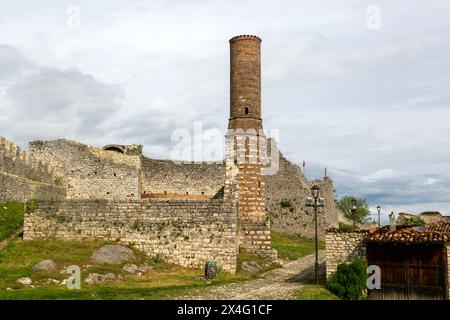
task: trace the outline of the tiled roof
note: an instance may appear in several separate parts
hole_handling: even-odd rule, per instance
[[[450,219],[446,219],[441,221],[433,223],[428,226],[428,230],[437,231],[444,233],[450,233]]]
[[[367,242],[383,242],[406,243],[444,243],[450,241],[450,234],[432,230],[419,230],[412,228],[406,228],[408,229],[394,230],[396,231],[384,230],[378,230],[370,234],[366,239]]]

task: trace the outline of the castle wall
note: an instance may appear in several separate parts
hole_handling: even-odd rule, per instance
[[[127,155],[113,151],[109,151],[94,147],[87,146],[78,142],[65,140],[55,140],[53,141],[38,141],[30,142],[30,153],[35,157],[52,165],[55,169],[57,173],[63,177],[63,183],[67,188],[67,198],[72,199],[88,198],[103,199],[140,199],[140,172],[141,164],[139,155]]]
[[[25,216],[24,229],[24,240],[47,239],[75,240],[92,239],[114,240],[133,245],[140,250],[152,256],[159,255],[168,262],[190,267],[203,267],[206,261],[216,261],[223,270],[232,272],[236,271],[237,241],[236,233],[237,225],[237,217],[236,206],[222,200],[137,200],[126,202],[102,200],[67,200],[60,202],[40,202],[36,210]]]
[[[223,163],[198,163],[186,164],[176,163],[170,160],[159,160],[142,157],[142,170],[141,175],[142,191],[143,197],[156,198],[187,197],[211,198],[220,194],[225,183],[225,167]]]
[[[367,231],[341,231],[337,229],[327,230],[325,238],[326,242],[326,278],[329,279],[336,272],[338,264],[350,262],[358,258],[366,259],[366,248],[364,240],[367,235]]]
[[[65,189],[61,186],[57,185],[59,181],[58,177],[54,175],[54,170],[47,164],[31,156],[18,146],[0,136],[0,201],[26,201],[33,198],[38,199],[52,199],[64,198],[65,194]]]
[[[321,195],[325,200],[325,208],[319,208],[318,217],[318,231],[319,237],[323,239],[325,235],[325,229],[329,228],[338,227],[338,209],[335,207],[333,189],[333,183],[331,179],[327,177],[323,180],[318,180],[311,182],[307,181],[299,167],[283,157],[282,153],[278,151],[279,157],[279,168],[275,175],[265,175],[267,199],[267,210],[270,218],[272,231],[288,234],[300,234],[306,237],[313,237],[315,233],[314,226],[314,209],[305,207],[306,198],[311,196],[311,188],[313,184],[319,185],[321,189]]]

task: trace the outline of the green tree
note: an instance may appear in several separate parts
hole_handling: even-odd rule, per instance
[[[368,205],[365,199],[354,197],[347,195],[340,198],[337,203],[338,208],[343,212],[346,217],[358,223],[364,223],[368,221],[370,212],[369,213]],[[356,210],[354,216],[351,210],[352,206],[352,199],[355,199],[356,203],[355,202]]]

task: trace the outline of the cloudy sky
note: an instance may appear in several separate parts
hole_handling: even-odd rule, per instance
[[[358,0],[326,1],[248,0],[212,1],[201,0],[101,1],[47,1],[1,0],[0,5],[0,134],[25,147],[30,139],[68,138],[99,146],[111,143],[138,143],[144,145],[146,155],[158,158],[171,157],[175,144],[173,134],[181,129],[193,132],[195,122],[205,129],[225,132],[229,106],[229,37],[240,34],[256,34],[262,38],[263,114],[265,128],[279,130],[279,145],[286,157],[298,163],[307,160],[306,174],[311,178],[321,177],[326,166],[339,195],[352,194],[366,198],[372,207],[381,204],[386,210],[418,212],[425,210],[439,210],[450,214],[450,18],[450,2],[434,0],[370,1]]]

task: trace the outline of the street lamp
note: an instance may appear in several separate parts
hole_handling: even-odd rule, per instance
[[[380,213],[381,215],[381,206],[379,205],[377,206],[378,218],[378,224],[381,229]]]
[[[350,209],[352,214],[353,220],[353,230],[357,229],[356,228],[356,213],[357,209],[356,205],[356,201],[353,197],[351,200],[351,209]]]
[[[318,208],[320,207],[324,207],[324,200],[323,198],[319,198],[320,188],[318,185],[314,185],[311,189],[311,191],[313,198],[309,197],[308,196],[307,203],[304,205],[307,207],[314,207],[315,232],[315,282],[317,286],[319,282],[318,275],[319,269],[318,246]]]

